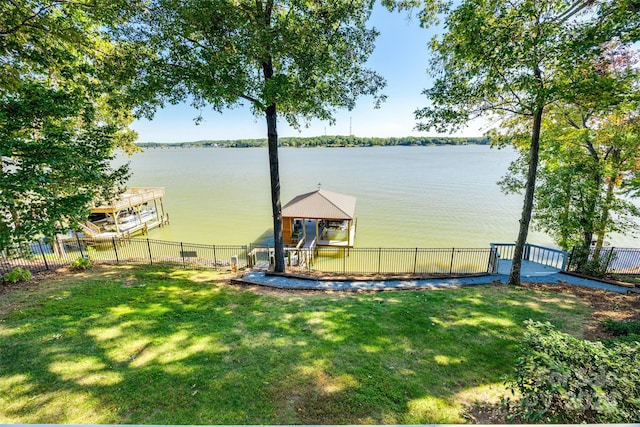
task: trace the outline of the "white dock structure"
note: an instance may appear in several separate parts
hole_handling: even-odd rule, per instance
[[[136,234],[147,234],[148,230],[156,227],[163,226],[169,223],[169,217],[164,208],[163,199],[165,192],[163,187],[130,187],[119,198],[111,201],[94,203],[91,207],[91,214],[89,220],[80,225],[83,233],[87,237],[99,239],[104,238],[126,238]]]

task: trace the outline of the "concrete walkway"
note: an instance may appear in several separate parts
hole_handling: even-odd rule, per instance
[[[429,289],[445,288],[455,286],[469,286],[487,284],[497,282],[506,283],[509,275],[499,274],[476,277],[438,279],[380,280],[367,281],[317,280],[285,277],[277,275],[269,275],[262,271],[251,271],[243,276],[241,281],[245,283],[284,289],[309,290],[363,291],[402,290]],[[562,282],[579,286],[601,289],[621,293],[629,293],[630,289],[625,287],[577,277],[557,272],[545,275],[522,276],[523,281],[528,281],[540,283],[556,284]]]

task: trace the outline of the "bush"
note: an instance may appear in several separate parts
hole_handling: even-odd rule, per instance
[[[91,269],[93,265],[89,258],[79,258],[77,259],[71,263],[71,268],[75,270],[86,270]]]
[[[602,321],[602,326],[604,330],[610,333],[615,336],[625,336],[633,334],[640,335],[640,321],[631,320],[629,321],[617,321],[610,319],[606,319]]]
[[[618,336],[614,338],[603,341],[608,346],[614,346],[621,343],[626,343],[630,345],[635,345],[636,347],[640,346],[640,334],[631,333],[626,335]]]
[[[528,321],[516,364],[515,378],[508,383],[510,388],[522,396],[517,402],[510,399],[504,401],[510,418],[535,423],[630,423],[640,421],[640,355],[635,344],[616,343],[608,348],[601,343],[579,340],[569,335],[557,331],[548,323]]]
[[[31,280],[32,275],[30,270],[19,268],[15,268],[8,273],[4,274],[3,280],[8,283],[12,283],[14,284],[18,282]]]

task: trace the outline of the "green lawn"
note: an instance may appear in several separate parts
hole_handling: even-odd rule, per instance
[[[511,372],[514,352],[525,319],[548,320],[564,331],[579,334],[590,310],[571,295],[540,292],[497,285],[414,292],[360,293],[260,293],[222,284],[216,273],[142,267],[110,267],[46,280],[35,286],[0,296],[0,423],[270,424],[463,423],[464,404],[504,393],[503,378]]]

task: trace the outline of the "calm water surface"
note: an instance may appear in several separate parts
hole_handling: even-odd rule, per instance
[[[323,189],[357,196],[356,214],[357,218],[356,247],[487,247],[490,242],[512,242],[516,240],[523,196],[502,194],[496,183],[505,173],[515,154],[512,150],[498,150],[483,146],[443,146],[437,147],[315,148],[302,149],[280,148],[280,171],[283,205],[297,195],[316,190],[320,182]],[[272,229],[270,199],[268,157],[266,148],[227,149],[221,148],[150,149],[131,157],[131,186],[163,186],[166,190],[164,203],[171,220],[171,226],[151,231],[150,238],[195,243],[218,244],[246,244],[268,240]],[[552,244],[552,240],[542,233],[532,232],[528,241],[533,243]],[[639,245],[631,238],[619,237],[616,244]]]

